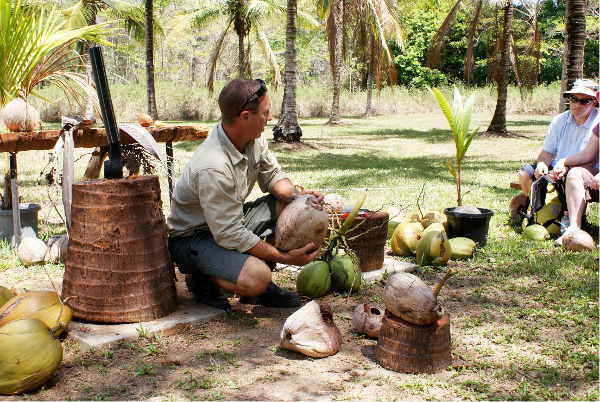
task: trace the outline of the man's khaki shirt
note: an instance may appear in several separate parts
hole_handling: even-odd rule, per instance
[[[249,142],[245,148],[244,153],[240,153],[229,140],[220,123],[218,123],[204,142],[196,149],[175,186],[171,204],[171,213],[167,220],[170,237],[179,237],[191,235],[196,230],[210,230],[217,244],[225,248],[245,252],[256,245],[261,239],[244,226],[243,204],[257,181],[263,192],[270,192],[275,182],[289,177],[282,170],[275,157],[269,152],[266,140],[262,136],[258,139]]]

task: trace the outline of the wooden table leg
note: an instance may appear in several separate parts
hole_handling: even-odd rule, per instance
[[[20,207],[18,194],[17,175],[17,164],[16,153],[10,152],[10,177],[12,196],[12,207],[13,225],[14,245],[16,248],[20,244],[21,238],[21,230],[20,211]]]

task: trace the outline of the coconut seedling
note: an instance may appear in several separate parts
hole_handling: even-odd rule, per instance
[[[433,87],[431,90],[438,103],[440,108],[447,120],[453,137],[455,148],[455,156],[454,160],[447,160],[447,166],[449,171],[455,180],[457,196],[457,205],[462,207],[462,165],[466,154],[473,139],[479,133],[478,128],[470,132],[470,126],[474,99],[473,94],[464,101],[460,92],[455,86],[453,97],[453,103],[451,107],[446,99],[439,89]]]

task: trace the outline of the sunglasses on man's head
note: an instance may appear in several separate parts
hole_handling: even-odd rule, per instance
[[[587,105],[591,103],[596,101],[595,98],[579,98],[575,96],[570,96],[569,99],[569,101],[574,103],[578,103],[582,105]]]
[[[267,90],[266,84],[264,80],[260,79],[256,79],[255,81],[259,82],[259,86],[257,90],[249,96],[240,108],[238,115],[239,115],[244,111],[246,106],[251,103],[261,98]]]

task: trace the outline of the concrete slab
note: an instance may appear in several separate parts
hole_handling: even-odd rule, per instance
[[[105,347],[123,340],[137,338],[141,329],[147,334],[173,334],[185,328],[186,325],[206,322],[225,313],[223,310],[196,303],[187,289],[184,276],[177,272],[176,286],[178,301],[178,307],[174,313],[156,320],[138,323],[122,324],[96,324],[73,321],[68,326],[68,336],[77,341],[84,350],[95,349]]]
[[[109,325],[111,324],[92,324],[72,321],[69,325],[68,332],[68,336],[72,338],[79,343],[84,350],[94,349],[98,349],[123,340],[137,338],[143,326],[143,331],[148,334],[171,334],[175,333],[185,325],[193,323],[195,324],[208,321],[213,318],[226,313],[222,310],[200,304],[180,303],[176,311],[168,316],[152,321],[137,323]]]
[[[395,258],[385,255],[384,260],[383,266],[381,269],[362,273],[362,277],[364,281],[369,282],[376,281],[382,279],[386,273],[390,274],[398,272],[411,272],[415,271],[418,267],[418,265],[411,263],[396,260]]]

